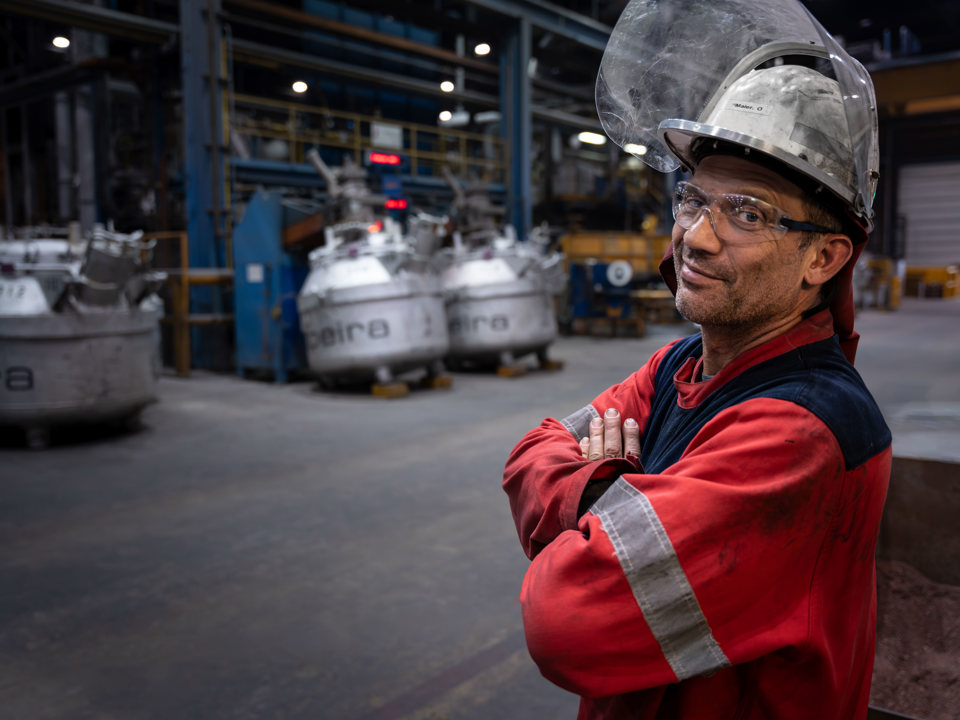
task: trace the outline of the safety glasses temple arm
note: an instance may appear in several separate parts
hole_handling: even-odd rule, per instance
[[[804,222],[795,221],[788,218],[781,218],[779,224],[792,231],[810,232],[831,234],[837,231],[813,224]]]

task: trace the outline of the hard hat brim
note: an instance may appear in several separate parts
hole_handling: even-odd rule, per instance
[[[751,159],[750,154],[756,152],[771,158],[801,178],[807,178],[807,183],[799,182],[793,177],[789,178],[809,191],[811,182],[822,186],[845,203],[851,205],[855,202],[856,194],[851,188],[817,167],[763,140],[721,127],[682,119],[667,119],[661,123],[658,130],[660,138],[686,169],[692,172],[696,167],[700,159],[693,151],[694,142],[699,139],[710,141],[710,139],[744,148],[744,158]]]

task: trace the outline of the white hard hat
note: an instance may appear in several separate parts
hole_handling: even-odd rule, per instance
[[[692,171],[703,156],[709,154],[711,144],[728,143],[747,149],[761,152],[827,189],[849,206],[855,207],[859,193],[852,150],[843,101],[838,82],[812,69],[797,65],[782,65],[753,71],[735,81],[713,102],[701,121],[666,119],[659,126],[659,136],[682,164]]]

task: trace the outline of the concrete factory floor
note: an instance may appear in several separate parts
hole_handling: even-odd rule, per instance
[[[528,562],[521,552],[499,478],[511,445],[545,416],[564,416],[639,366],[660,344],[691,329],[681,324],[652,326],[646,339],[560,337],[550,355],[566,362],[565,370],[509,379],[490,374],[455,374],[448,390],[415,390],[403,399],[383,400],[358,392],[323,392],[307,382],[280,385],[198,372],[188,379],[161,378],[158,402],[144,411],[141,431],[118,435],[59,436],[48,449],[31,452],[8,438],[0,443],[0,716],[17,720],[86,719],[372,719],[527,720],[575,718],[577,699],[543,680],[525,652],[517,595]],[[862,340],[858,365],[894,429],[896,454],[960,460],[960,300],[905,300],[897,312],[863,311],[857,320]]]

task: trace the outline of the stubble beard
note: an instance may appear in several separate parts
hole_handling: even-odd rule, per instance
[[[700,296],[697,290],[683,287],[683,281],[679,279],[676,297],[676,306],[679,313],[690,322],[703,326],[722,328],[729,330],[748,328],[763,322],[767,318],[763,303],[746,303],[744,298],[739,298],[726,292],[715,294],[713,298]]]
[[[730,331],[748,329],[767,320],[770,308],[776,303],[774,298],[766,298],[766,303],[751,296],[757,291],[755,287],[746,288],[743,282],[738,283],[722,282],[718,286],[703,290],[693,287],[685,287],[681,271],[683,260],[679,252],[674,252],[674,265],[677,282],[677,291],[675,296],[677,311],[687,320],[698,325],[720,328]]]
[[[685,287],[681,272],[683,261],[679,251],[675,251],[674,256],[675,275],[677,279],[677,291],[675,295],[675,302],[677,310],[681,316],[693,323],[700,325],[712,325],[726,327],[740,325],[735,310],[735,303],[723,293],[713,298],[703,297],[697,289]]]

